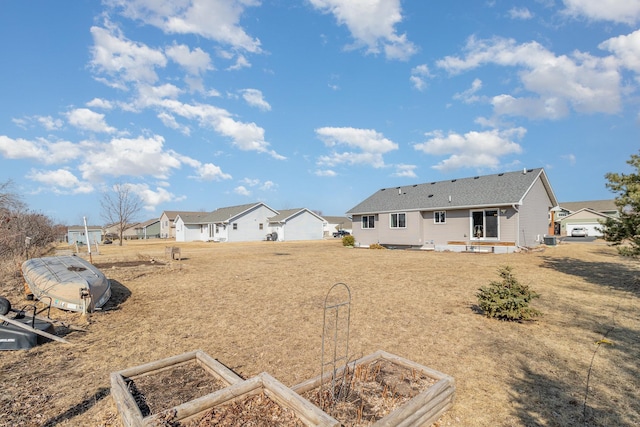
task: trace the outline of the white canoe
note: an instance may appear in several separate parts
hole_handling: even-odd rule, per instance
[[[33,258],[22,263],[22,272],[25,280],[34,297],[48,303],[50,297],[51,306],[66,310],[81,312],[85,310],[91,312],[103,306],[109,299],[111,295],[110,282],[102,272],[86,260],[76,256],[58,256],[52,257]],[[82,298],[83,293],[88,294],[88,298]]]

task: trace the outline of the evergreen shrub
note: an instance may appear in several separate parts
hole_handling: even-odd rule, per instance
[[[487,286],[481,287],[476,295],[478,299],[479,306],[487,317],[496,318],[503,320],[516,321],[530,320],[534,317],[542,315],[541,312],[529,306],[532,299],[539,298],[539,294],[530,289],[529,286],[519,283],[513,274],[511,266],[503,266],[498,271],[501,281],[493,281]]]

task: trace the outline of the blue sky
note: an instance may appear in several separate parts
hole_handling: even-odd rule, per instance
[[[308,208],[326,215],[341,215],[380,188],[540,167],[544,167],[559,201],[577,201],[614,198],[604,185],[606,172],[628,172],[626,161],[640,149],[640,0],[537,0],[526,2],[459,0],[454,2],[381,0],[120,0],[59,2],[18,0],[0,2],[0,88],[0,183],[10,179],[29,207],[65,224],[101,224],[100,199],[114,184],[127,184],[145,203],[139,221],[157,217],[165,210],[206,210],[261,201],[275,209]]]

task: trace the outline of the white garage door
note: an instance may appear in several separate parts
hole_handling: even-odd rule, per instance
[[[602,232],[596,229],[603,227],[598,223],[584,223],[580,224],[567,224],[567,235],[570,236],[573,228],[582,227],[586,228],[589,236],[598,237],[602,237]]]

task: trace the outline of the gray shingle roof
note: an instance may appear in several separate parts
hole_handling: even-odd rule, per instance
[[[220,208],[210,213],[207,217],[207,222],[212,223],[219,223],[226,222],[246,211],[263,203],[251,203],[247,204]]]
[[[515,171],[490,175],[448,180],[398,187],[383,188],[372,195],[348,211],[348,215],[387,212],[447,209],[493,206],[506,206],[520,203],[536,180],[541,177],[551,199],[555,204],[555,197],[542,168]]]

